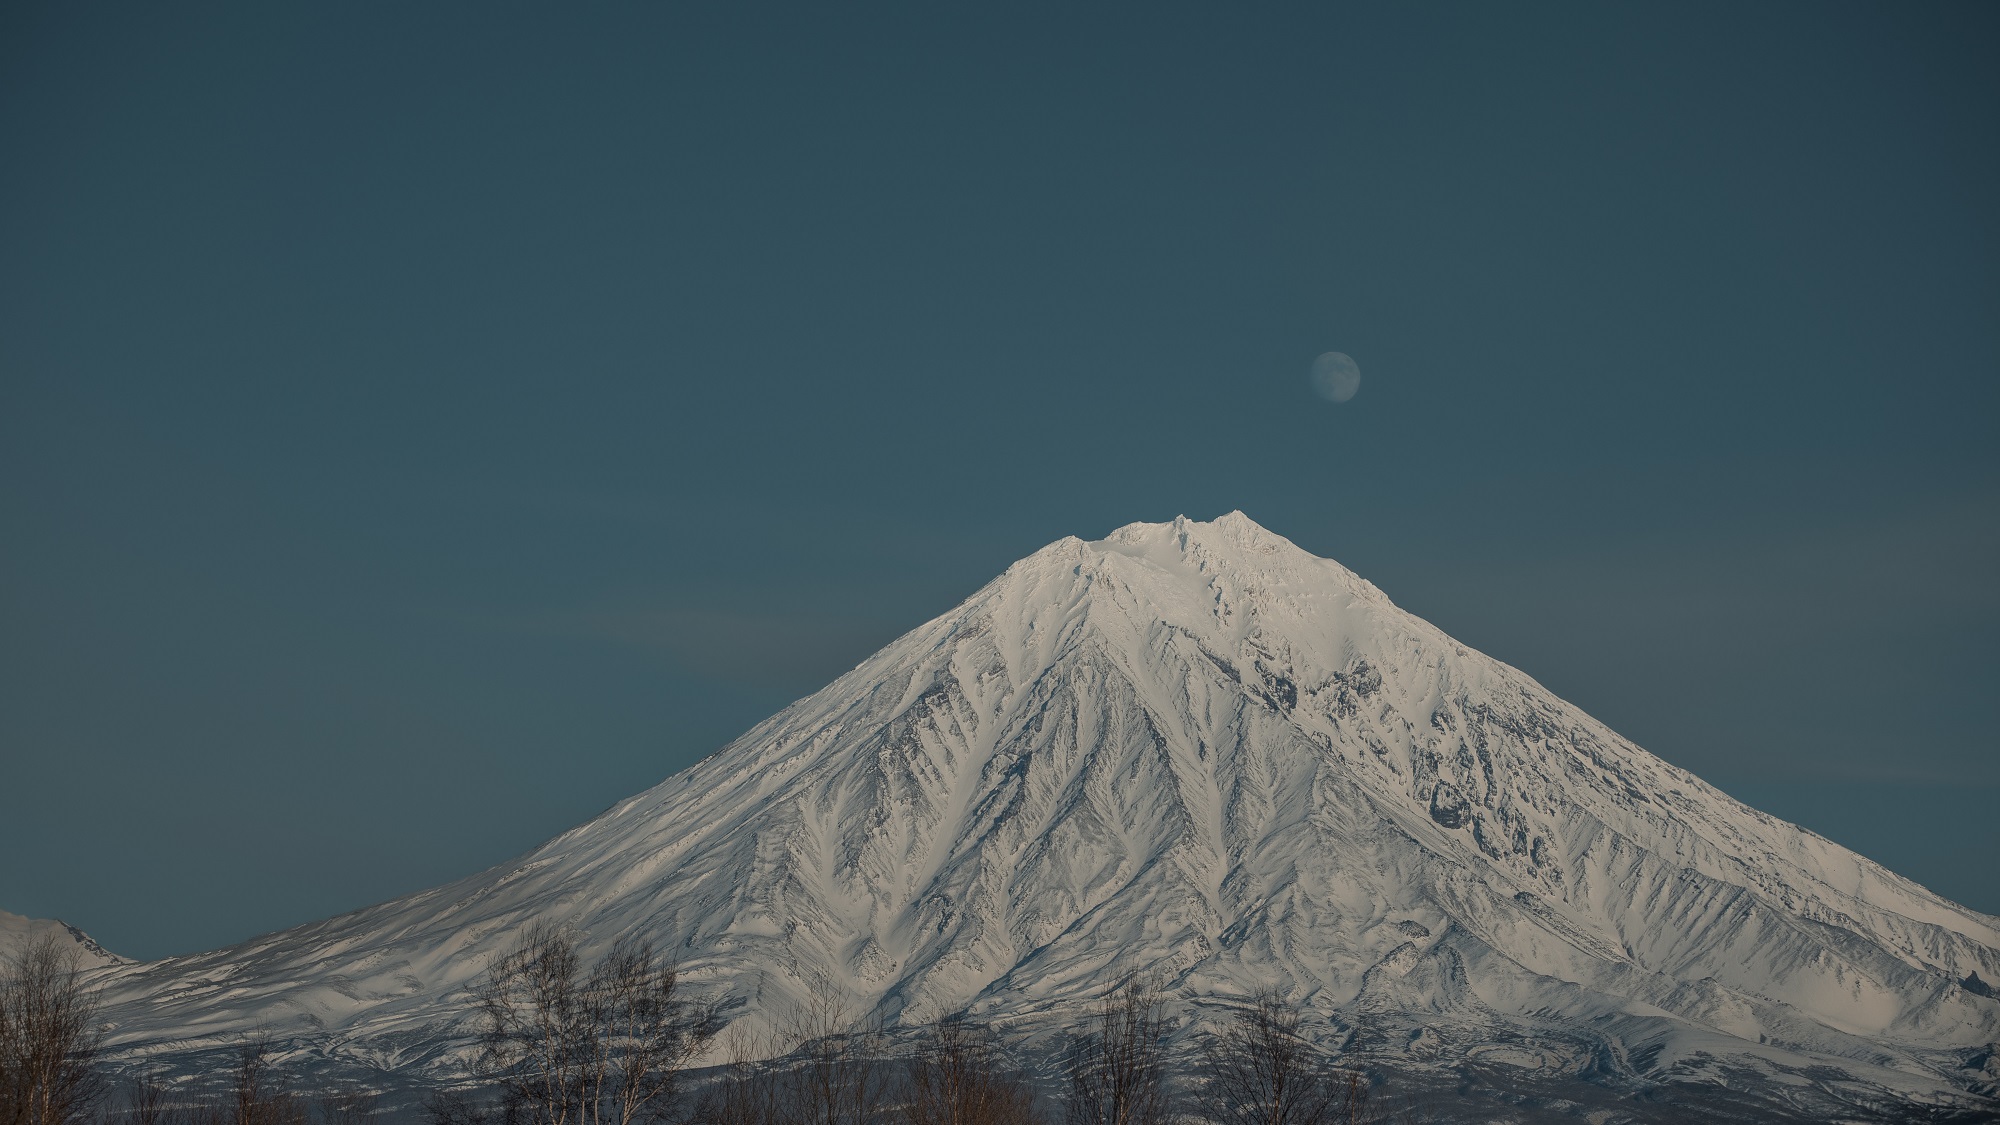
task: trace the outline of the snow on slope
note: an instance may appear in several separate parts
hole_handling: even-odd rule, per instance
[[[58,920],[29,918],[0,911],[0,962],[16,958],[34,943],[52,935],[64,943],[64,949],[73,949],[80,967],[91,968],[128,963],[125,959],[109,952],[83,931]]]
[[[465,1034],[464,988],[533,919],[567,924],[594,950],[626,934],[646,934],[754,1024],[826,977],[869,1016],[906,1024],[965,1008],[1028,1036],[1050,1032],[1062,1006],[1134,971],[1163,971],[1194,1017],[1219,999],[1274,985],[1309,1007],[1322,1041],[1416,1067],[1484,1060],[1534,1074],[1607,1083],[1760,1081],[1832,1101],[1992,1095],[2000,1001],[1960,986],[1971,975],[2000,981],[2000,927],[1842,848],[1737,802],[1631,744],[1514,669],[1461,646],[1353,574],[1232,513],[1210,523],[1132,524],[1095,543],[1066,538],[1017,563],[967,600],[702,762],[509,864],[404,899],[210,953],[125,969],[114,979],[115,1047],[131,1057],[193,1058],[262,1026],[328,1062],[403,1071],[449,1065]]]

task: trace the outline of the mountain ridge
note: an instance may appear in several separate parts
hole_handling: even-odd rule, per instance
[[[134,962],[106,949],[81,929],[59,919],[30,918],[0,910],[0,961],[20,956],[32,944],[52,936],[58,940],[65,951],[73,952],[82,968],[129,964]]]

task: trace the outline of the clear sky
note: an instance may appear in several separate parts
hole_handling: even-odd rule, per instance
[[[1522,668],[1659,755],[1976,908],[2000,912],[2000,763],[1993,719],[2000,612],[2000,8],[1990,4],[755,5],[437,4],[9,4],[0,9],[0,910],[68,919],[129,956],[194,951],[374,902],[495,864],[689,764],[1058,536],[1232,509],[1353,568],[1458,638]],[[1326,350],[1354,356],[1364,382],[1344,405],[1313,395],[1308,368]]]

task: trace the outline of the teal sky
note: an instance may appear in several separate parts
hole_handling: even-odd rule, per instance
[[[0,14],[0,910],[64,918],[129,956],[195,951],[391,897],[499,862],[692,762],[1056,537],[1233,508],[1358,572],[1459,639],[1520,667],[1657,754],[1980,910],[2000,911],[2000,760],[1992,715],[2000,616],[2000,9],[1988,4],[1141,6],[241,5],[14,4]],[[1329,349],[1354,356],[1364,382],[1344,405],[1313,395],[1308,366]]]

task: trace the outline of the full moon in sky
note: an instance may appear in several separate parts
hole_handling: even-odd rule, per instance
[[[1345,403],[1357,394],[1361,379],[1361,374],[1354,360],[1343,352],[1329,351],[1318,356],[1311,365],[1310,379],[1314,390],[1322,397],[1334,403]]]

